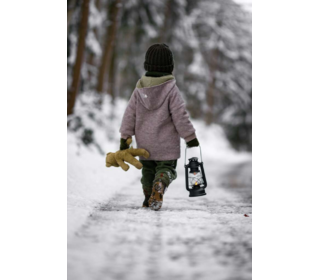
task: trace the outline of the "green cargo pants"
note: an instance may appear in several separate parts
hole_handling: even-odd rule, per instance
[[[176,167],[177,165],[177,160],[163,161],[154,161],[140,160],[143,166],[142,171],[142,176],[141,180],[142,186],[144,193],[150,195],[152,191],[153,184],[158,180],[160,180],[168,187],[172,181],[176,179],[177,177]]]

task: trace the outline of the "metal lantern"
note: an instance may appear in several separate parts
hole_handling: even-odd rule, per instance
[[[189,159],[188,158],[189,162],[190,163],[186,164],[187,152],[188,147],[186,147],[185,152],[185,168],[186,184],[186,188],[190,193],[189,197],[196,197],[206,195],[205,188],[207,187],[207,183],[203,166],[201,148],[199,145],[200,153],[200,157],[201,161],[199,162],[197,157],[193,157]]]

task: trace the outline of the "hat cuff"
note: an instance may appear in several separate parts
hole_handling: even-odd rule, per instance
[[[153,72],[151,71],[159,72],[172,73],[172,72],[174,68],[174,64],[168,65],[155,65],[149,64],[145,62],[144,63],[144,67],[146,71]]]

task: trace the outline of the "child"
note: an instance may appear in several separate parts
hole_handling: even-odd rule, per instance
[[[158,210],[162,207],[163,196],[170,183],[177,178],[176,168],[177,164],[177,159],[180,158],[180,137],[184,139],[188,147],[192,147],[199,146],[194,127],[191,123],[182,98],[176,85],[176,81],[172,73],[174,66],[173,54],[166,44],[153,44],[147,51],[145,58],[144,67],[147,72],[137,83],[136,87],[132,94],[125,112],[123,118],[120,130],[121,135],[120,146],[120,151],[129,148],[125,141],[135,135],[138,148],[146,149],[150,154],[148,160],[140,155],[140,161],[143,165],[142,170],[142,177],[141,181],[145,199],[143,203],[143,207],[149,207],[153,210]]]

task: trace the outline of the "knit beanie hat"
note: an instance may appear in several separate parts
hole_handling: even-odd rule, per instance
[[[151,46],[150,46],[146,53],[145,58],[144,67],[146,71],[153,72],[157,72],[172,73],[174,66],[173,54],[169,48],[166,44],[155,44]]]

